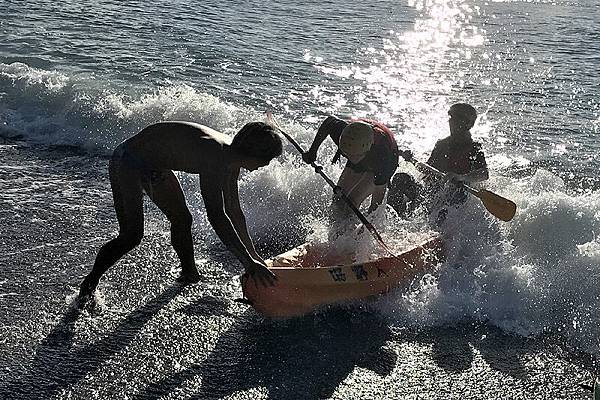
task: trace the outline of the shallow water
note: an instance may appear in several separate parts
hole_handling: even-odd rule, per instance
[[[560,319],[564,312],[558,302],[537,305],[546,312],[539,316],[527,293],[519,293],[520,276],[491,263],[493,274],[483,266],[472,274],[469,266],[443,265],[439,273],[416,282],[413,290],[395,292],[374,302],[362,302],[287,321],[264,321],[251,309],[233,300],[241,296],[238,263],[205,227],[195,226],[196,251],[203,280],[198,284],[183,287],[174,282],[178,272],[176,256],[168,244],[168,225],[152,204],[147,205],[146,235],[141,246],[118,263],[103,279],[96,309],[77,312],[70,303],[98,248],[116,229],[105,170],[107,161],[63,150],[51,150],[11,144],[0,147],[3,157],[2,201],[12,206],[1,215],[4,230],[0,260],[3,267],[2,296],[0,371],[0,395],[6,399],[53,398],[228,398],[232,399],[373,398],[539,398],[588,399],[588,393],[577,384],[590,381],[597,367],[597,356],[572,346],[573,332],[560,332]],[[532,321],[547,326],[530,336]],[[521,318],[523,333],[511,325]],[[567,285],[561,287],[566,303]],[[488,288],[495,283],[500,294]]]

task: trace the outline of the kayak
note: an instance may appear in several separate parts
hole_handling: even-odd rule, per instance
[[[417,246],[394,257],[388,256],[360,263],[352,262],[350,257],[336,254],[324,245],[306,243],[266,261],[267,265],[278,278],[273,286],[265,287],[250,279],[242,278],[242,289],[247,303],[251,304],[259,314],[269,317],[291,317],[304,315],[324,306],[348,301],[361,299],[386,293],[392,289],[409,284],[416,277],[430,271],[445,258],[444,242],[437,236]]]

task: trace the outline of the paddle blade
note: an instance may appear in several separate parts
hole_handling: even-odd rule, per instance
[[[483,189],[474,194],[481,199],[484,205],[489,212],[495,216],[503,221],[507,222],[511,220],[514,216],[516,212],[516,204],[510,200],[484,189]]]

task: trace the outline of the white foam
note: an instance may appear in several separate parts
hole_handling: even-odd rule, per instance
[[[188,120],[207,125],[228,133],[234,132],[251,119],[257,119],[258,115],[250,110],[238,108],[188,85],[167,82],[158,88],[130,87],[126,93],[115,83],[97,81],[94,76],[67,76],[59,72],[36,69],[20,63],[6,64],[0,63],[0,89],[3,105],[0,115],[0,135],[7,136],[22,135],[31,141],[44,144],[77,146],[93,151],[108,153],[120,142],[150,124],[161,120]]]
[[[46,90],[52,92],[57,92],[65,88],[69,82],[69,78],[65,75],[56,71],[47,71],[30,67],[26,63],[16,63],[8,64],[0,63],[0,77],[4,80],[11,80],[14,87],[20,87],[24,90]]]
[[[381,309],[399,323],[435,325],[449,323],[466,318],[487,321],[507,331],[527,335],[548,331],[561,333],[584,350],[600,353],[600,316],[596,311],[600,306],[600,287],[596,283],[600,273],[600,245],[598,241],[600,201],[600,193],[571,194],[559,177],[541,169],[534,176],[509,184],[501,184],[503,194],[516,202],[519,208],[514,220],[509,223],[496,222],[473,198],[467,203],[470,211],[450,210],[443,231],[449,246],[449,259],[436,274],[426,276],[407,292],[381,300]],[[491,187],[499,182],[492,180]]]

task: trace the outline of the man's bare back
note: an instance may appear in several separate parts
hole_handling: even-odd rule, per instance
[[[128,151],[151,169],[166,169],[200,174],[208,169],[224,162],[223,153],[231,143],[231,139],[226,135],[203,125],[187,122],[169,121],[151,125],[123,143]]]

